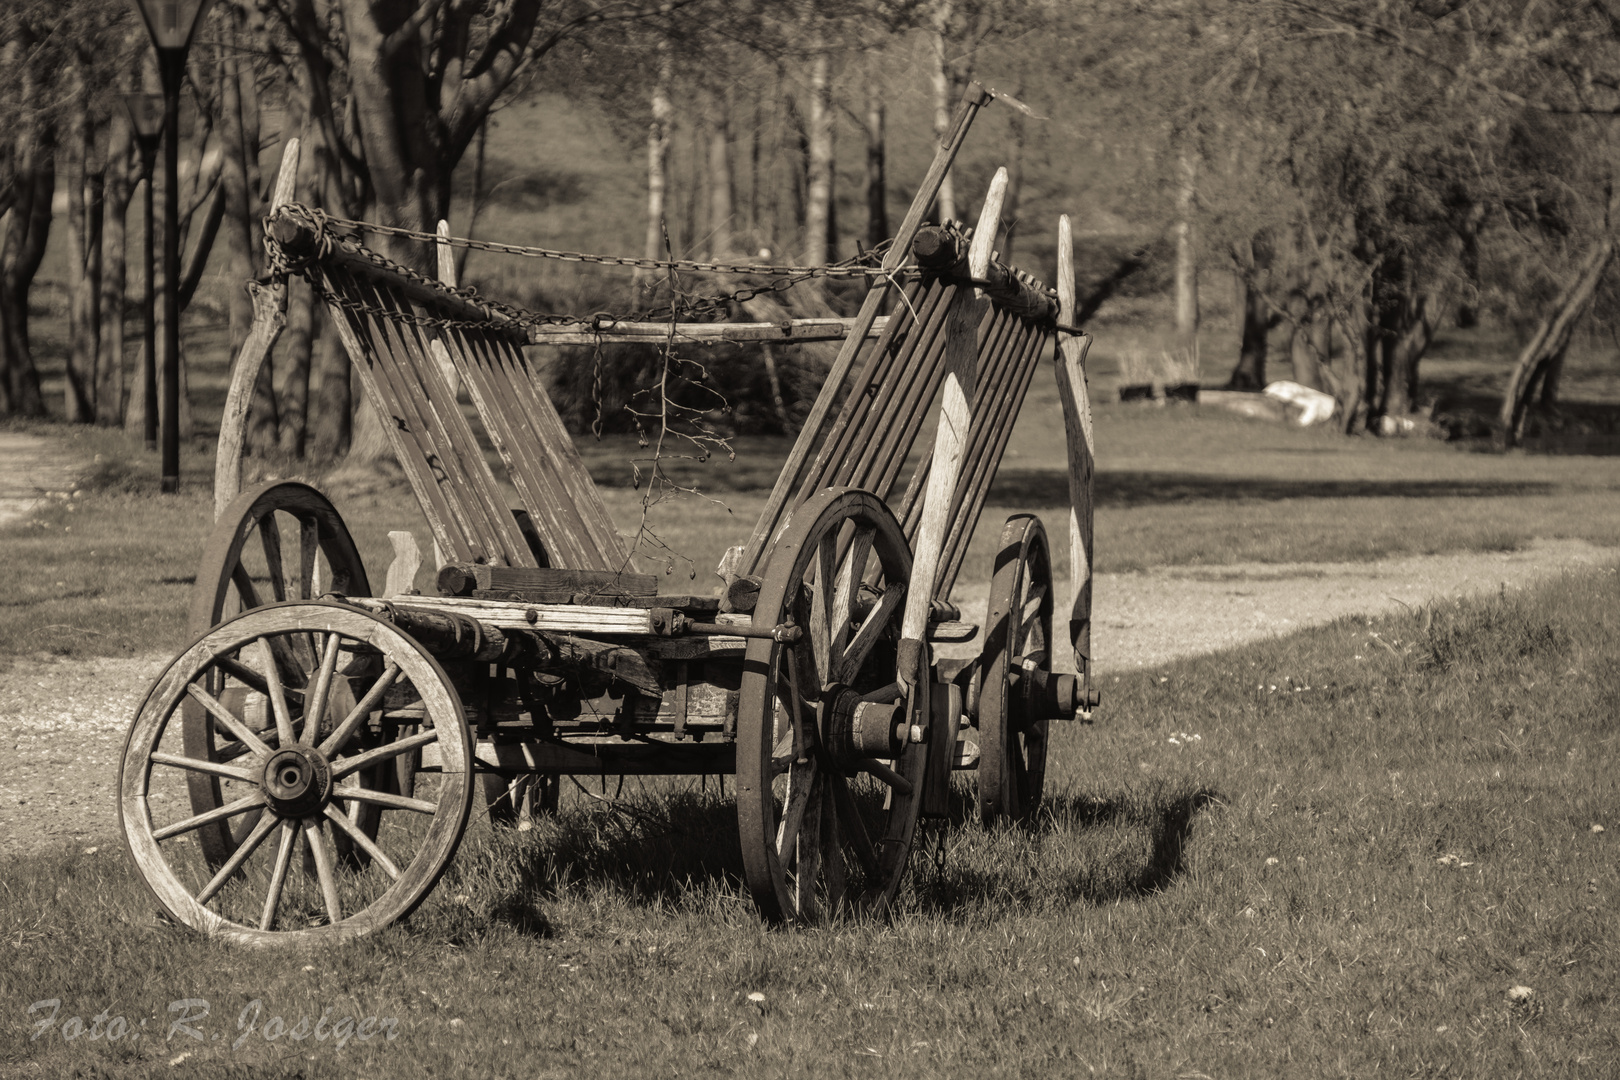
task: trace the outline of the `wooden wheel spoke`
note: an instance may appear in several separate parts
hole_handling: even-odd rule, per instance
[[[241,611],[245,611],[262,605],[251,577],[246,567],[238,563],[231,572],[231,579],[236,588]],[[233,612],[223,612],[222,617],[229,617]]]
[[[267,931],[273,929],[276,913],[299,834],[299,826],[292,820],[282,820],[281,825],[281,838],[260,918],[260,929]]]
[[[814,582],[811,587],[812,603],[809,629],[816,674],[824,682],[830,677],[832,640],[834,635],[834,606],[837,570],[837,529],[832,529],[824,533],[818,540]]]
[[[358,846],[362,849],[395,881],[402,875],[399,869],[366,833],[341,812],[329,804],[325,809],[325,814],[335,828],[345,834]]]
[[[794,880],[793,899],[795,908],[803,918],[814,918],[817,913],[815,893],[816,881],[821,868],[822,852],[820,829],[822,817],[821,804],[826,783],[825,775],[817,775],[806,785],[808,793],[802,811],[791,849],[793,853]]]
[[[333,732],[319,746],[320,751],[330,757],[345,744],[357,728],[377,707],[388,690],[402,673],[398,664],[390,660],[379,678]]]
[[[318,558],[320,554],[319,541],[319,520],[313,516],[300,518],[298,598],[303,599],[312,599],[320,594]]]
[[[214,809],[171,824],[153,832],[153,839],[159,841],[193,831],[207,824],[238,815],[265,803],[265,799],[262,791],[254,790],[248,794]]]
[[[438,808],[436,803],[370,788],[345,786],[335,788],[332,794],[334,800],[346,800],[356,803],[364,803],[386,808],[406,810],[427,814],[434,814]]]
[[[276,826],[280,820],[274,815],[267,814],[262,816],[252,831],[241,842],[215,875],[196,896],[197,903],[206,904],[229,880]]]
[[[776,845],[778,855],[784,858],[794,852],[807,805],[810,801],[817,774],[817,767],[813,759],[802,762],[790,762],[786,770],[789,774],[787,795],[777,832]]]
[[[844,905],[847,886],[839,817],[831,801],[824,799],[821,806],[822,819],[821,823],[824,853],[823,862],[823,874],[828,913],[835,913]]]
[[[237,766],[160,751],[154,751],[149,756],[150,762],[252,783],[256,783],[258,778],[253,770]]]
[[[195,682],[186,685],[186,692],[196,701],[249,752],[260,753],[269,753],[269,747],[241,720],[234,715],[217,699]]]
[[[805,700],[802,692],[804,684],[799,650],[795,645],[786,646],[787,669],[789,693],[784,703],[787,707],[793,731],[793,750],[796,758],[805,758],[819,742],[818,732],[813,711]]]
[[[276,519],[275,511],[271,510],[258,521],[258,533],[265,558],[268,576],[275,601],[282,602],[289,599],[287,590],[280,532]]]
[[[851,683],[859,673],[872,649],[903,605],[907,587],[905,582],[894,582],[887,587],[857,631],[839,656],[831,676],[835,682]]]
[[[274,653],[268,637],[257,638],[260,648],[264,669],[263,673],[275,720],[277,733],[282,746],[291,746],[297,742],[296,736]]]
[[[229,655],[222,654],[215,657],[213,663],[221,671],[262,695],[268,696],[268,685],[265,679],[256,671]],[[297,687],[289,687],[283,683],[283,692],[289,696],[302,698],[303,690]]]
[[[341,636],[330,632],[326,637],[323,653],[315,681],[313,692],[306,704],[304,714],[303,743],[312,746],[318,733],[321,717],[325,713],[340,652]]]
[[[406,736],[351,757],[333,761],[332,776],[334,781],[379,762],[395,758],[419,747],[435,742],[440,738],[437,728]]]
[[[330,923],[334,925],[342,921],[342,906],[337,886],[334,850],[323,819],[307,818],[302,821],[305,840],[309,846],[316,868],[317,876]]]
[[[867,772],[902,796],[908,796],[915,790],[912,782],[878,759],[869,758],[855,760],[854,765],[858,770]]]
[[[826,769],[826,782],[832,793],[834,806],[839,816],[841,830],[867,877],[868,882],[880,881],[880,871],[877,857],[858,807],[845,777],[835,769]]]
[[[850,637],[854,608],[871,550],[876,530],[875,526],[866,525],[855,528],[839,572],[832,608],[832,633],[829,654],[835,658],[832,667],[834,681],[843,681],[839,674]]]

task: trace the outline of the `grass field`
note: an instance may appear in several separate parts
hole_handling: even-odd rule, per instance
[[[789,932],[762,929],[741,886],[731,801],[693,781],[631,784],[615,807],[569,792],[560,815],[529,832],[495,834],[475,821],[450,872],[410,923],[341,949],[269,955],[232,951],[162,925],[121,851],[110,847],[12,862],[0,878],[0,925],[10,957],[0,968],[0,1073],[7,1075],[343,1076],[816,1075],[1255,1077],[1340,1076],[1615,1076],[1620,958],[1612,933],[1620,884],[1610,846],[1620,819],[1615,770],[1620,585],[1611,569],[1518,594],[1377,620],[1348,620],[1275,642],[1121,677],[1106,686],[1106,723],[1059,730],[1041,819],[1031,828],[989,832],[959,818],[919,846],[893,922]]]

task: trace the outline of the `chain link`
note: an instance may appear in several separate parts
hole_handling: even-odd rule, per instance
[[[817,267],[783,265],[706,263],[689,260],[652,260],[562,251],[459,238],[332,217],[319,209],[287,203],[277,212],[297,220],[316,237],[314,254],[302,260],[292,259],[266,229],[266,244],[271,276],[295,272],[306,279],[323,300],[359,314],[380,317],[425,328],[487,329],[492,321],[431,316],[364,303],[327,288],[317,267],[339,242],[346,253],[366,259],[379,269],[483,309],[520,328],[542,325],[599,327],[606,323],[626,321],[676,321],[682,318],[719,317],[729,315],[728,308],[764,295],[781,293],[813,278],[889,279],[917,270],[912,265],[886,270],[869,262],[881,257],[886,245],[839,264]],[[484,297],[471,287],[454,288],[368,248],[356,237],[332,232],[332,226],[385,233],[428,242],[495,252],[592,264],[702,273],[778,276],[776,281],[743,287],[728,293],[679,298],[667,305],[624,314],[598,312],[587,316],[533,312]]]

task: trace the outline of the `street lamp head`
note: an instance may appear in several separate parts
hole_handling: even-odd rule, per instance
[[[164,125],[164,108],[162,95],[158,93],[142,92],[133,92],[121,94],[125,108],[138,139],[147,140],[155,140],[161,137]]]
[[[160,51],[189,49],[195,30],[211,0],[133,0],[145,23],[155,47]]]

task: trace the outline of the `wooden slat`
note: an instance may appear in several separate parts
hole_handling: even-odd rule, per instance
[[[906,458],[926,418],[928,407],[944,374],[941,367],[933,384],[919,405],[907,413],[902,438],[907,449],[905,453],[884,452],[877,460],[882,469],[876,481],[882,491],[889,492],[906,462]],[[914,469],[903,495],[898,514],[907,531],[908,538],[914,537],[921,512],[923,491],[931,468],[932,454],[931,449]],[[980,355],[986,355],[1001,342],[1010,328],[1009,317],[992,310],[981,324],[976,336]]]
[[[538,435],[525,421],[526,414],[513,399],[514,392],[490,358],[502,346],[475,330],[451,327],[440,337],[478,412],[487,433],[517,491],[520,502],[529,513],[551,561],[578,566],[589,559],[583,524],[566,503],[566,489],[546,466]]]
[[[448,447],[468,484],[464,494],[472,498],[471,512],[478,514],[487,529],[486,543],[500,551],[499,565],[533,567],[537,563],[469,423],[458,402],[457,388],[449,379],[435,352],[444,354],[443,344],[430,341],[424,328],[413,321],[399,324],[396,329],[406,348],[400,362],[413,373],[422,395],[422,407],[448,442]],[[414,314],[396,298],[389,298],[402,315]]]
[[[1027,337],[1020,347],[1021,354],[1008,366],[1014,381],[999,408],[995,409],[983,429],[983,446],[977,449],[973,472],[959,481],[951,517],[951,530],[936,581],[936,595],[947,596],[954,584],[1005,453],[1006,447],[1049,337],[1047,333],[1025,323]]]
[[[368,401],[383,422],[384,433],[442,550],[451,557],[464,561],[472,561],[473,550],[457,525],[415,433],[402,426],[406,423],[392,395],[391,390],[379,376],[372,353],[378,348],[372,341],[367,321],[359,313],[339,303],[332,312],[332,321],[348,353]],[[357,301],[350,276],[337,268],[322,263],[323,287],[337,297]]]
[[[367,314],[374,344],[379,348],[375,359],[377,370],[385,375],[397,400],[397,412],[416,434],[459,529],[464,533],[475,560],[505,561],[505,555],[489,510],[479,498],[466,464],[427,392],[419,365],[414,363],[412,343],[407,339],[408,329],[397,320],[401,308],[396,299],[370,282],[357,282],[360,301],[390,314]]]
[[[572,439],[534,372],[520,351],[505,342],[487,338],[477,343],[479,355],[487,362],[496,382],[510,388],[512,403],[524,427],[533,432],[534,446],[545,471],[562,492],[563,510],[580,520],[580,532],[570,537],[570,543],[582,551],[576,569],[629,569],[630,557]],[[525,505],[532,515],[538,515],[539,507]]]
[[[865,354],[837,418],[832,425],[828,446],[818,456],[815,467],[807,476],[795,500],[795,505],[822,488],[843,483],[842,475],[853,455],[859,452],[863,437],[868,437],[882,387],[914,351],[918,332],[919,301],[926,287],[920,283],[911,283],[901,293],[897,314],[890,317],[888,329]]]
[[[841,431],[840,459],[819,486],[844,485],[867,486],[862,478],[871,459],[905,415],[895,407],[917,384],[926,384],[935,372],[925,363],[939,335],[949,301],[948,288],[931,281],[923,284],[913,293],[905,339],[880,371],[873,371],[873,382],[851,388],[850,401],[859,405],[859,417],[851,415],[848,429]]]

